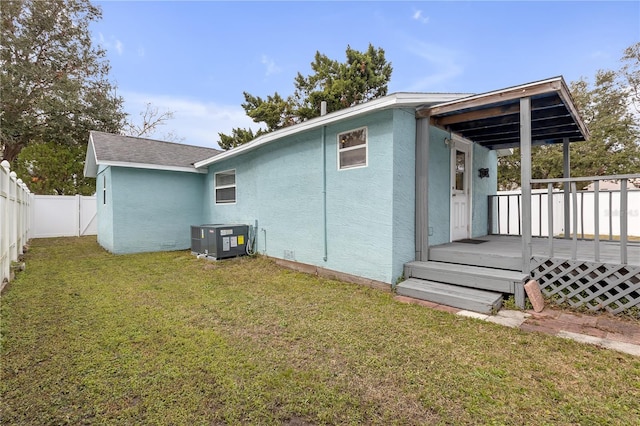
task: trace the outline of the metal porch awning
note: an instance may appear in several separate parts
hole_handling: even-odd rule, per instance
[[[430,117],[431,124],[461,135],[489,149],[501,149],[520,147],[520,99],[527,97],[531,99],[531,145],[539,145],[583,141],[589,137],[589,133],[574,104],[566,84],[561,76],[550,79],[468,97],[418,110],[416,114],[418,118]]]

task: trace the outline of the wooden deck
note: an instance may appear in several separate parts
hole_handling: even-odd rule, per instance
[[[524,309],[525,303],[524,284],[529,277],[538,281],[545,296],[577,308],[598,311],[604,310],[617,314],[629,309],[640,307],[640,242],[632,242],[627,245],[627,263],[621,263],[620,243],[609,241],[599,243],[599,261],[595,260],[595,241],[577,241],[576,256],[572,259],[573,240],[554,239],[553,255],[549,256],[549,242],[547,238],[533,238],[531,246],[532,255],[529,272],[523,274],[522,238],[517,236],[492,235],[430,247],[428,261],[416,261],[405,264],[404,275],[406,280],[395,287],[399,294],[478,312],[491,312],[500,307],[502,295],[513,294],[516,305]],[[477,290],[493,292],[493,295],[475,294]]]
[[[518,236],[489,235],[475,238],[484,242],[478,244],[459,242],[454,242],[430,247],[429,259],[435,261],[497,268],[517,271],[522,269],[522,238]],[[600,241],[600,263],[620,264],[620,244],[612,241]],[[576,260],[594,262],[595,241],[578,241]],[[555,238],[553,258],[572,259],[572,241]],[[549,243],[547,238],[532,238],[532,257],[549,257]],[[627,248],[627,264],[633,266],[640,266],[640,242],[629,242]]]

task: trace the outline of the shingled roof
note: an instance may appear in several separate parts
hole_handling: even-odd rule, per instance
[[[204,160],[220,154],[222,151],[210,148],[114,134],[95,131],[90,131],[89,142],[86,157],[84,175],[88,177],[96,177],[98,166],[102,165],[188,172],[199,173],[206,173],[206,170],[198,170],[192,165],[196,162]]]

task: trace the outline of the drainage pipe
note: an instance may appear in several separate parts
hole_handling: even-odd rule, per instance
[[[327,219],[327,171],[326,169],[327,165],[326,150],[327,146],[326,139],[326,126],[322,126],[321,132],[322,146],[322,180],[323,188],[322,192],[323,228],[323,243],[324,253],[323,260],[326,262],[328,258]],[[322,100],[320,108],[322,117],[327,114],[327,102]]]
[[[326,140],[326,126],[323,126],[321,131],[322,145],[322,157],[323,161],[322,168],[322,175],[323,185],[322,194],[323,216],[323,241],[324,253],[323,260],[326,262],[328,258],[328,249],[327,226],[327,176],[326,165],[327,167],[326,149],[327,145]]]

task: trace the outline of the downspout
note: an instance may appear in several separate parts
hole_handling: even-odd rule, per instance
[[[326,167],[327,163],[326,152],[326,126],[322,126],[321,132],[322,146],[322,173],[323,187],[322,191],[323,227],[323,260],[326,262],[328,258],[327,215],[327,176]],[[322,100],[321,105],[321,116],[326,114],[327,102]]]

